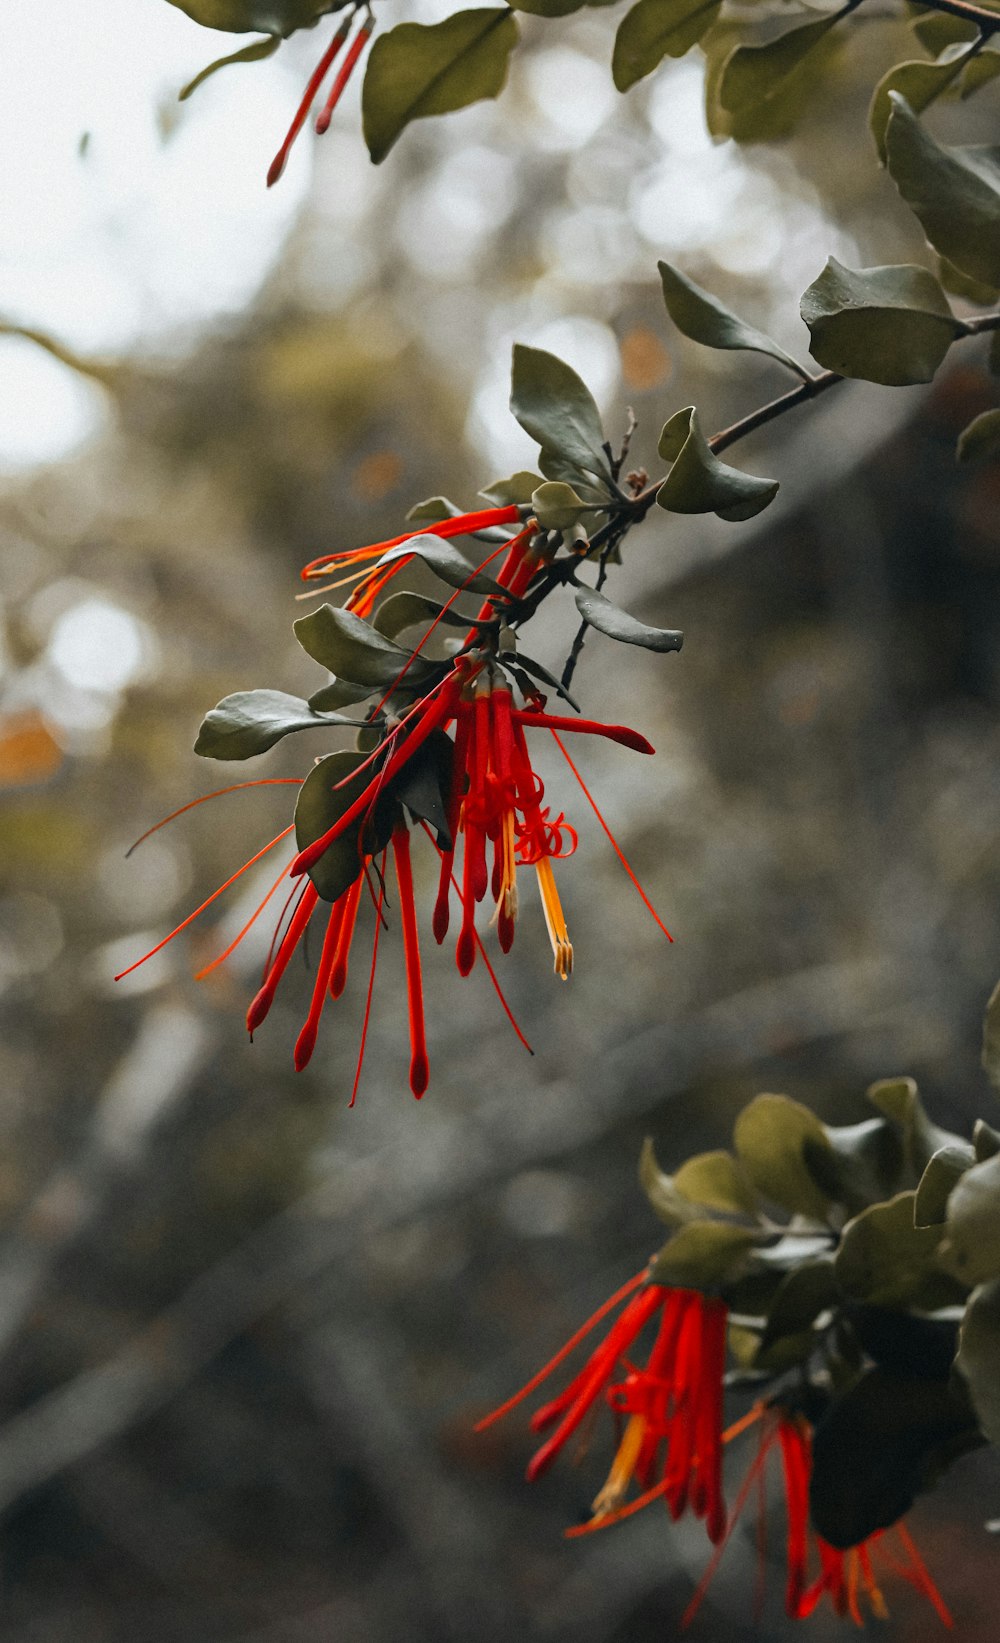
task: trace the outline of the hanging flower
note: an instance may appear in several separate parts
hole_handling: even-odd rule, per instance
[[[349,37],[360,13],[364,14],[342,64],[333,81],[325,103],[316,120],[315,129],[318,135],[324,134],[330,125],[332,116],[351,76],[375,29],[375,20],[369,6],[356,4],[349,8],[309,81],[287,134],[268,171],[267,186],[272,187],[283,174],[291,148],[308,118],[315,100],[326,77]]]
[[[780,1452],[786,1506],[786,1612],[791,1619],[808,1618],[827,1595],[836,1614],[849,1617],[859,1626],[865,1625],[865,1610],[880,1621],[888,1618],[888,1608],[879,1583],[882,1571],[904,1578],[925,1596],[944,1625],[951,1629],[953,1620],[905,1524],[900,1520],[889,1530],[880,1530],[853,1547],[837,1549],[812,1530],[809,1512],[809,1488],[812,1469],[812,1429],[806,1416],[776,1404],[760,1405],[726,1434],[726,1441],[757,1421],[760,1425],[759,1447],[735,1502],[731,1517],[701,1583],[684,1616],[684,1626],[692,1620],[704,1598],[736,1521],[755,1486],[763,1496],[767,1460],[774,1451]],[[810,1540],[814,1545],[813,1571],[810,1575]],[[893,1551],[890,1534],[899,1542],[900,1553]]]
[[[663,1497],[674,1520],[688,1508],[705,1520],[709,1537],[717,1542],[725,1532],[726,1518],[721,1479],[723,1382],[727,1310],[721,1299],[647,1282],[641,1272],[606,1302],[545,1367],[513,1398],[478,1424],[482,1431],[530,1395],[564,1360],[600,1321],[625,1299],[626,1304],[600,1344],[564,1390],[535,1413],[530,1423],[536,1433],[555,1428],[528,1463],[527,1478],[533,1482],[550,1466],[591,1411],[603,1404],[617,1417],[628,1417],[606,1481],[594,1500],[592,1521],[571,1535],[607,1525]],[[628,1357],[642,1333],[655,1319],[656,1331],[644,1366],[639,1367]],[[642,1492],[629,1502],[626,1497],[634,1480]]]

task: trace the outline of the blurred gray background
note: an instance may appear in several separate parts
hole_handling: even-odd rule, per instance
[[[289,788],[235,794],[193,811],[124,860],[127,845],[162,814],[230,779],[304,772],[317,740],[289,742],[253,766],[206,765],[189,751],[203,712],[227,692],[264,684],[307,694],[319,680],[291,637],[299,565],[318,554],[395,533],[411,503],[442,491],[462,504],[533,454],[505,408],[512,339],[559,351],[588,378],[614,434],[636,407],[635,462],[651,465],[665,416],[693,400],[716,429],[782,390],[783,373],[767,361],[706,354],[672,333],[657,292],[655,258],[666,255],[802,353],[796,298],[832,252],[857,266],[926,256],[914,224],[875,165],[863,124],[870,86],[906,40],[902,26],[858,21],[837,71],[792,143],[742,152],[706,137],[696,57],[619,99],[607,71],[615,12],[522,26],[527,40],[501,102],[411,129],[378,171],[363,154],[355,93],[322,143],[305,136],[279,189],[262,179],[322,41],[300,35],[270,63],[228,71],[180,109],[175,92],[221,45],[161,0],[14,0],[2,125],[12,166],[0,258],[0,317],[59,346],[0,336],[0,582],[2,586],[0,1047],[0,1611],[10,1643],[283,1643],[524,1637],[561,1643],[640,1643],[673,1635],[706,1559],[704,1535],[653,1510],[607,1535],[566,1543],[605,1472],[607,1438],[530,1490],[521,1476],[532,1444],[517,1416],[477,1439],[473,1420],[512,1391],[656,1246],[659,1231],[634,1183],[639,1142],[651,1132],[665,1164],[726,1140],[736,1110],[759,1089],[783,1090],[841,1122],[859,1118],[873,1078],[911,1071],[941,1122],[963,1128],[992,1101],[978,1066],[979,1018],[1000,967],[997,927],[999,470],[956,471],[955,434],[996,396],[978,345],[965,345],[932,391],[846,387],[749,442],[736,459],[783,482],[777,504],[748,526],[656,516],[632,536],[609,591],[643,618],[685,630],[683,654],[659,658],[591,637],[575,681],[587,711],[649,734],[656,760],[580,742],[583,772],[677,941],[669,948],[641,906],[568,772],[539,752],[550,798],[582,836],[558,875],[578,960],[570,987],[558,985],[533,895],[499,975],[536,1054],[521,1051],[479,967],[466,983],[428,938],[433,865],[418,851],[433,1084],[420,1107],[409,1096],[398,938],[386,941],[359,1104],[347,1112],[363,999],[364,954],[304,1076],[290,1062],[311,982],[297,965],[252,1047],[242,1024],[272,925],[265,916],[228,967],[196,985],[192,973],[234,935],[274,876],[266,861],[158,958],[116,987],[111,980],[286,821]],[[968,1639],[993,1639],[994,1544],[983,1523],[1000,1515],[1000,1476],[991,1457],[971,1457],[914,1516],[917,1537]],[[755,1539],[741,1527],[690,1636],[786,1637],[776,1563],[763,1617],[751,1620]],[[892,1633],[919,1643],[939,1626],[917,1595],[891,1586]],[[995,127],[995,92],[938,126],[984,142]],[[554,611],[530,649],[558,666],[575,624]]]

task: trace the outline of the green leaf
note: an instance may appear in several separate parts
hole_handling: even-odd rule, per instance
[[[957,1348],[958,1328],[964,1309],[962,1305],[948,1306],[930,1314],[897,1311],[853,1302],[847,1310],[850,1330],[867,1356],[879,1366],[893,1374],[946,1381],[950,1376]]]
[[[695,1204],[720,1211],[726,1214],[747,1215],[757,1218],[759,1212],[755,1193],[738,1160],[727,1151],[719,1150],[697,1155],[687,1160],[675,1174],[674,1183],[676,1190]]]
[[[422,500],[409,509],[406,516],[406,523],[439,522],[450,517],[456,517],[464,511],[459,506],[441,495]]]
[[[409,627],[439,619],[443,625],[468,629],[471,619],[453,607],[447,608],[439,602],[408,590],[390,596],[381,603],[372,621],[373,628],[390,640],[395,640],[399,634]]]
[[[569,484],[562,482],[544,481],[533,494],[531,500],[533,510],[539,525],[546,530],[568,531],[576,524],[586,507],[584,501]]]
[[[376,689],[384,689],[393,683],[413,653],[396,645],[351,611],[325,604],[293,624],[296,637],[307,654],[341,679]],[[428,675],[429,665],[419,659],[408,668],[407,680],[415,684]]]
[[[969,60],[962,78],[959,94],[963,101],[973,95],[984,86],[1000,76],[1000,53],[994,50],[985,50]]]
[[[804,1144],[803,1157],[810,1174],[829,1198],[845,1206],[851,1214],[887,1197],[900,1188],[903,1163],[903,1148],[898,1128],[884,1118],[875,1118],[850,1126],[823,1126],[828,1146],[818,1148],[807,1138]]]
[[[678,1230],[654,1259],[649,1276],[651,1282],[668,1286],[712,1291],[736,1278],[745,1268],[747,1256],[761,1235],[757,1230],[715,1220],[692,1220]]]
[[[748,475],[721,462],[713,453],[701,429],[696,408],[692,406],[676,412],[663,427],[658,447],[660,455],[674,464],[657,494],[657,503],[666,510],[679,513],[697,513],[714,512],[727,521],[742,521],[759,513],[774,499],[779,487],[777,482]]]
[[[575,603],[581,616],[590,626],[612,639],[662,653],[681,650],[684,634],[675,630],[663,630],[644,624],[618,608],[594,588],[579,587],[574,590]]]
[[[948,1200],[954,1186],[970,1166],[967,1152],[951,1147],[946,1147],[935,1153],[929,1161],[919,1182],[914,1203],[914,1221],[918,1228],[940,1226],[945,1222]]]
[[[945,290],[972,304],[982,307],[990,307],[996,302],[1000,292],[996,288],[971,279],[947,259],[938,255],[937,260],[939,277]]]
[[[799,309],[810,331],[812,356],[823,366],[843,376],[889,385],[909,385],[931,380],[960,329],[938,280],[927,270],[912,264],[851,271],[831,256],[819,278],[804,292]]]
[[[919,1227],[914,1224],[915,1192],[909,1191],[863,1211],[846,1225],[835,1260],[837,1280],[844,1295],[852,1300],[889,1308],[919,1307],[928,1311],[956,1300],[955,1285],[937,1269],[936,1259],[941,1229],[931,1226]]]
[[[514,10],[551,18],[556,18],[566,16],[582,8],[589,0],[512,0]]]
[[[1000,1133],[981,1119],[975,1122],[973,1134],[973,1145],[976,1162],[982,1162],[1000,1152]]]
[[[528,504],[542,482],[541,475],[528,471],[520,470],[508,478],[496,481],[481,491],[480,495],[498,506],[507,506],[513,504]]]
[[[310,696],[308,704],[313,711],[324,713],[332,712],[344,706],[352,705],[362,702],[372,694],[373,687],[367,684],[337,678],[315,692]]]
[[[499,661],[516,676],[520,674],[517,682],[526,695],[531,695],[531,681],[536,681],[546,685],[552,689],[576,711],[580,712],[579,704],[556,676],[541,664],[520,650],[502,650],[497,653]]]
[[[383,160],[408,124],[415,119],[444,114],[498,95],[506,79],[509,57],[518,39],[518,27],[512,12],[506,8],[479,8],[458,12],[437,24],[401,23],[376,40],[371,52],[362,91],[363,131],[373,163]]]
[[[783,1095],[763,1094],[755,1098],[740,1114],[734,1127],[735,1149],[752,1183],[763,1197],[791,1212],[823,1220],[828,1212],[828,1199],[816,1183],[804,1160],[804,1148],[807,1141],[816,1149],[829,1148],[825,1127],[809,1109]]]
[[[902,96],[914,113],[919,114],[932,104],[961,74],[969,54],[970,44],[960,43],[946,47],[941,56],[934,62],[918,60],[897,64],[886,73],[875,89],[869,113],[869,122],[881,162],[886,162],[885,132],[892,110],[890,94],[895,92]]]
[[[826,1256],[807,1262],[790,1272],[783,1278],[769,1310],[761,1345],[765,1350],[784,1337],[797,1335],[813,1324],[820,1314],[834,1306],[839,1298],[832,1257]]]
[[[275,34],[253,43],[235,52],[217,59],[203,69],[188,83],[180,91],[178,101],[185,101],[208,79],[225,66],[262,60],[272,55],[278,48],[281,42],[280,36]]]
[[[866,1091],[867,1099],[889,1118],[899,1125],[902,1132],[906,1165],[914,1182],[918,1180],[933,1154],[941,1149],[951,1147],[966,1151],[972,1163],[972,1149],[964,1138],[931,1122],[921,1102],[915,1081],[911,1077],[879,1080]]]
[[[936,57],[949,46],[961,42],[966,43],[975,41],[978,34],[977,25],[949,15],[921,9],[912,21],[911,27],[925,49],[931,56]]]
[[[338,782],[359,770],[365,758],[359,751],[341,751],[328,756],[315,765],[300,788],[295,813],[295,832],[297,848],[301,851],[324,835],[350,807],[364,787],[364,778],[340,788]],[[361,869],[359,841],[361,823],[351,827],[325,851],[309,870],[309,876],[323,900],[334,902],[355,882]],[[400,813],[394,796],[387,792],[380,795],[366,824],[363,842],[364,852],[374,854],[386,847]]]
[[[666,307],[673,322],[684,335],[697,342],[716,349],[753,351],[770,356],[786,366],[802,379],[808,380],[808,373],[799,363],[768,336],[742,320],[726,306],[664,260],[658,263]]]
[[[623,93],[654,70],[665,57],[680,58],[701,39],[716,20],[721,9],[721,0],[639,0],[626,14],[617,31],[612,60],[612,74],[617,89]]]
[[[648,1136],[643,1142],[639,1163],[639,1179],[641,1187],[654,1211],[667,1225],[675,1227],[697,1218],[697,1209],[675,1187],[673,1179],[660,1168],[656,1159],[653,1141]]]
[[[737,116],[753,113],[769,104],[784,102],[811,53],[821,44],[830,30],[841,19],[838,13],[815,22],[791,29],[774,40],[762,45],[740,45],[735,48],[725,62],[717,88],[717,95],[722,106],[730,115]]]
[[[891,93],[892,110],[886,133],[887,167],[902,197],[917,216],[931,245],[964,273],[985,284],[1000,288],[1000,149],[993,147],[950,148],[937,143],[919,122],[905,101],[896,93]]]
[[[410,539],[389,550],[379,558],[375,568],[383,567],[401,559],[419,558],[441,580],[453,588],[464,591],[492,595],[500,591],[497,583],[489,576],[471,565],[451,539],[439,537],[433,534],[424,534]]]
[[[994,409],[981,413],[962,431],[957,442],[956,455],[958,462],[963,463],[981,460],[996,455],[1000,450],[1000,410]]]
[[[909,1509],[918,1493],[930,1486],[948,1464],[979,1441],[973,1416],[964,1399],[951,1390],[948,1383],[917,1376],[894,1375],[876,1367],[864,1372],[818,1422],[814,1431],[810,1507],[813,1528],[830,1544],[841,1549],[857,1545],[877,1530],[895,1524]]]
[[[546,351],[516,343],[513,350],[510,409],[518,422],[544,450],[606,481],[611,480],[611,470],[598,408],[590,392],[575,371],[556,356]],[[572,481],[572,475],[548,474],[543,464],[542,470],[547,477]]]
[[[323,16],[343,8],[344,0],[169,0],[202,26],[229,32],[260,32],[286,37],[301,28],[310,28]]]
[[[967,1169],[952,1190],[947,1206],[947,1234],[940,1251],[941,1265],[968,1287],[1000,1276],[1000,1156],[994,1156]]]
[[[965,1380],[982,1430],[992,1443],[1000,1445],[1000,1281],[996,1280],[977,1287],[970,1297],[960,1332],[956,1364]]]
[[[305,729],[350,725],[357,722],[337,715],[318,715],[306,701],[279,691],[261,689],[230,694],[208,713],[200,729],[193,751],[201,756],[222,760],[242,760],[264,753],[286,735]]]
[[[397,800],[404,804],[416,819],[425,821],[436,831],[438,845],[445,850],[451,849],[453,844],[448,822],[449,797],[453,781],[454,759],[454,742],[441,731],[433,731],[404,766],[393,786],[393,793]]]

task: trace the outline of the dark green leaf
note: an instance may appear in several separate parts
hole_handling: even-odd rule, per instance
[[[219,70],[227,66],[266,59],[277,50],[281,42],[280,36],[276,34],[268,36],[224,57],[217,59],[200,71],[179,93],[179,101],[186,101],[202,84]]]
[[[827,1215],[828,1201],[804,1161],[804,1147],[808,1140],[816,1150],[830,1147],[824,1126],[808,1108],[781,1095],[764,1094],[755,1098],[740,1114],[734,1127],[734,1146],[749,1178],[763,1197],[791,1212],[822,1220]]]
[[[661,653],[680,650],[684,636],[680,631],[659,629],[640,622],[615,606],[595,589],[580,587],[574,590],[575,603],[581,616],[591,627],[613,639]]]
[[[480,492],[483,497],[499,506],[530,503],[532,496],[542,482],[541,476],[530,471],[520,470],[508,478],[494,482]]]
[[[359,769],[365,758],[360,752],[342,751],[328,756],[315,765],[300,788],[295,814],[296,847],[301,851],[324,835],[350,807],[362,791],[370,773],[342,788],[336,785]],[[363,841],[359,841],[360,823],[351,827],[329,847],[309,871],[309,876],[323,900],[334,902],[355,882],[361,869],[361,849],[372,855],[386,847],[400,813],[395,798],[384,792],[376,802],[373,816],[367,820]]]
[[[1000,1281],[994,1280],[975,1289],[970,1297],[960,1332],[957,1365],[965,1380],[982,1430],[992,1443],[1000,1445]]]
[[[679,1228],[655,1258],[650,1271],[650,1281],[667,1286],[714,1290],[739,1276],[745,1267],[747,1255],[761,1236],[758,1231],[726,1222],[711,1220],[692,1220]]]
[[[893,107],[886,133],[887,168],[902,196],[920,220],[926,236],[935,249],[973,279],[1000,288],[1000,149],[993,147],[948,148],[937,143],[923,127],[904,100],[892,92]]]
[[[939,277],[945,290],[960,297],[965,301],[981,307],[990,307],[996,302],[1000,293],[996,288],[971,279],[947,259],[938,255],[937,260]]]
[[[695,1204],[729,1214],[758,1217],[758,1209],[756,1195],[739,1162],[733,1155],[722,1149],[697,1155],[687,1160],[674,1175],[675,1189]]]
[[[970,60],[965,68],[960,87],[960,96],[963,101],[973,95],[984,86],[1000,76],[1000,54],[995,50],[985,50]]]
[[[371,52],[362,91],[363,133],[374,163],[383,160],[408,124],[415,119],[444,114],[499,94],[506,79],[509,57],[518,39],[518,28],[513,13],[506,7],[459,11],[437,24],[401,23],[376,40]]]
[[[981,460],[996,455],[1000,450],[1000,410],[996,409],[981,413],[963,430],[958,439],[956,452],[957,460],[961,463]]]
[[[516,344],[513,351],[510,409],[518,422],[543,449],[601,479],[610,481],[611,473],[599,412],[591,394],[576,372],[556,356],[546,351]],[[542,472],[548,477],[573,481],[572,475],[548,474],[543,464]]]
[[[680,58],[699,41],[716,20],[721,8],[721,0],[639,0],[627,13],[617,31],[612,62],[612,73],[617,90],[624,92],[654,70],[665,57]]]
[[[982,1162],[1000,1152],[1000,1133],[981,1119],[976,1121],[973,1133],[973,1144],[976,1162]]]
[[[822,1313],[835,1305],[839,1298],[832,1257],[828,1255],[803,1264],[787,1274],[780,1285],[770,1308],[761,1345],[766,1349],[785,1336],[796,1336],[813,1324]]]
[[[828,1147],[815,1147],[808,1137],[804,1144],[803,1160],[816,1182],[829,1198],[845,1206],[851,1214],[887,1197],[897,1190],[902,1183],[903,1153],[902,1141],[897,1127],[884,1118],[874,1118],[855,1125],[843,1126],[824,1126]]]
[[[434,731],[406,763],[393,786],[394,796],[404,804],[415,818],[425,821],[435,830],[439,846],[446,851],[453,847],[448,822],[448,804],[453,779],[454,745],[453,740],[441,731]]]
[[[344,706],[352,705],[362,702],[373,693],[373,687],[368,684],[337,678],[310,695],[308,706],[314,711],[324,713],[332,712]]]
[[[894,1374],[946,1381],[949,1377],[957,1348],[958,1328],[964,1309],[960,1304],[929,1315],[910,1313],[853,1303],[847,1309],[850,1327],[866,1354],[880,1367]]]
[[[513,0],[513,9],[534,15],[556,18],[568,15],[580,9],[586,4],[588,0]]]
[[[849,1299],[890,1308],[918,1307],[926,1312],[961,1299],[953,1282],[938,1270],[936,1259],[941,1228],[914,1226],[915,1192],[902,1192],[886,1203],[870,1206],[846,1225],[835,1260],[836,1274],[841,1290]]]
[[[453,588],[474,593],[493,594],[499,591],[497,583],[489,576],[469,563],[451,539],[425,534],[413,538],[387,551],[377,562],[377,567],[385,566],[400,559],[419,558],[444,582]]]
[[[307,654],[340,678],[382,690],[392,684],[409,660],[412,653],[396,645],[352,612],[326,604],[292,624],[296,637]],[[429,666],[419,659],[407,670],[407,680],[415,684],[427,676]]]
[[[692,406],[677,412],[664,426],[659,443],[659,454],[674,464],[657,494],[657,503],[668,511],[683,513],[714,512],[727,521],[741,521],[757,515],[773,500],[778,490],[778,482],[750,476],[723,463],[714,455],[701,430],[696,408]]]
[[[468,629],[471,619],[453,607],[447,609],[439,602],[419,594],[405,591],[391,595],[381,603],[372,621],[374,629],[390,640],[395,640],[401,632],[414,625],[428,623],[438,619],[442,625]]]
[[[355,722],[335,714],[322,716],[313,711],[306,701],[282,692],[263,689],[230,694],[207,714],[193,749],[200,756],[223,760],[242,760],[264,753],[286,735],[301,730],[351,724]]]
[[[343,8],[344,0],[169,0],[203,26],[230,32],[260,32],[287,37],[300,28],[311,28],[320,17]]]
[[[441,496],[425,498],[410,508],[405,517],[407,523],[439,522],[445,519],[456,517],[464,511],[460,506]]]
[[[951,1147],[945,1147],[933,1155],[925,1168],[917,1189],[914,1206],[915,1225],[919,1228],[938,1227],[944,1223],[949,1196],[957,1182],[970,1166],[968,1152]]]
[[[852,271],[831,257],[822,273],[803,295],[800,306],[802,317],[810,331],[812,356],[824,367],[845,376],[888,385],[908,385],[931,380],[959,330],[939,281],[927,270],[912,264]]]
[[[529,679],[533,679],[550,687],[576,711],[580,711],[579,705],[574,698],[565,688],[559,679],[541,664],[521,651],[517,651],[513,653],[500,651],[499,658],[504,665],[509,667],[514,664],[528,675]]]
[[[800,378],[807,379],[809,374],[799,363],[768,336],[742,320],[726,306],[664,260],[658,264],[666,307],[673,322],[684,335],[697,342],[716,349],[753,351],[772,357],[789,368]]]
[[[1000,1276],[1000,1155],[969,1167],[953,1189],[947,1207],[947,1236],[941,1246],[940,1258],[942,1266],[964,1284],[971,1286]]]
[[[818,1422],[814,1434],[810,1505],[812,1522],[818,1534],[837,1549],[859,1544],[877,1530],[891,1526],[908,1511],[918,1493],[932,1484],[948,1464],[980,1440],[970,1409],[945,1383],[918,1376],[906,1377],[875,1368],[866,1371]]]
[[[917,60],[897,64],[886,73],[875,89],[869,113],[869,122],[881,162],[886,162],[885,132],[892,109],[890,94],[895,92],[901,95],[916,115],[923,112],[961,75],[971,48],[969,44],[959,43],[946,47],[936,62]]]
[[[949,46],[961,42],[969,43],[976,39],[978,32],[976,25],[944,13],[937,13],[921,8],[913,20],[911,26],[924,48],[931,56],[936,57]]]

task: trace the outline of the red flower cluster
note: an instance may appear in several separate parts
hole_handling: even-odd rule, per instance
[[[476,908],[490,893],[501,951],[510,951],[518,912],[517,868],[533,867],[558,977],[568,980],[574,958],[551,864],[576,849],[577,832],[544,804],[544,787],[531,765],[525,731],[549,729],[647,908],[670,939],[593,801],[561,738],[568,732],[605,737],[642,754],[654,752],[646,738],[625,727],[546,713],[543,696],[531,696],[517,709],[506,673],[477,641],[478,622],[464,651],[441,680],[393,722],[377,748],[345,781],[367,775],[357,794],[328,829],[296,854],[233,943],[199,974],[206,975],[228,956],[284,881],[291,888],[247,1023],[251,1034],[263,1023],[293,954],[318,911],[321,897],[309,874],[341,839],[357,840],[357,874],[329,907],[308,1015],[295,1045],[295,1067],[301,1070],[312,1057],[326,1000],[338,998],[346,986],[351,948],[366,887],[375,909],[375,933],[363,1030],[354,1089],[356,1095],[370,1012],[379,940],[388,905],[385,835],[377,839],[376,813],[429,738],[450,731],[450,774],[445,799],[447,830],[439,833],[440,874],[431,927],[439,945],[448,933],[452,893],[462,911],[455,960],[463,977],[472,972],[478,952],[517,1034],[526,1043],[506,1003],[476,927]],[[390,836],[406,959],[411,1089],[420,1098],[429,1081],[421,967],[408,827],[401,809]],[[391,577],[413,556],[397,552],[386,565],[383,557],[424,532],[411,532],[391,542],[332,555],[306,568],[306,576],[360,562],[362,583],[352,593],[353,610],[363,617]],[[514,600],[523,594],[541,562],[531,553],[532,523],[488,556],[506,555],[495,584]],[[433,535],[457,535],[520,519],[521,509],[514,507],[464,515],[433,527]],[[230,884],[293,830],[285,828],[137,964],[145,961],[202,913]],[[373,719],[398,687],[436,623],[432,625],[372,714]],[[478,621],[490,620],[494,605],[487,599]],[[462,846],[461,882],[455,872],[458,843]]]
[[[758,1404],[730,1429],[723,1431],[723,1381],[726,1357],[727,1308],[721,1299],[648,1282],[645,1271],[624,1284],[517,1394],[477,1424],[483,1431],[531,1395],[611,1312],[625,1303],[603,1340],[560,1394],[534,1413],[530,1424],[536,1433],[556,1428],[528,1462],[527,1480],[536,1481],[563,1449],[591,1411],[603,1403],[616,1417],[627,1416],[606,1481],[593,1502],[591,1520],[565,1532],[571,1538],[609,1527],[662,1498],[675,1521],[689,1507],[703,1519],[716,1550],[681,1623],[686,1627],[699,1609],[741,1512],[756,1485],[763,1497],[766,1460],[775,1449],[781,1451],[787,1522],[786,1613],[793,1619],[807,1618],[827,1595],[836,1613],[864,1624],[863,1606],[880,1619],[888,1614],[874,1566],[879,1562],[923,1593],[949,1629],[952,1619],[904,1523],[892,1526],[903,1553],[901,1558],[890,1549],[887,1530],[877,1532],[858,1545],[840,1551],[821,1538],[809,1525],[809,1487],[812,1465],[811,1427],[804,1416],[776,1405]],[[722,1493],[722,1456],[725,1445],[759,1422],[759,1448],[728,1516]],[[656,1331],[643,1368],[629,1358],[642,1332],[656,1319]],[[810,1575],[810,1542],[814,1543],[816,1571]],[[627,1499],[633,1479],[642,1492]]]

